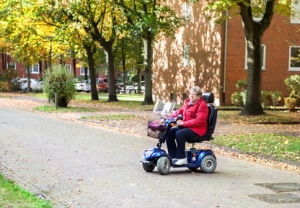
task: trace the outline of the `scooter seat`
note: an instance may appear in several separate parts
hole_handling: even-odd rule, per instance
[[[207,134],[203,135],[205,136],[198,136],[190,138],[186,141],[189,143],[200,143],[204,141],[209,141],[214,139],[211,135]]]

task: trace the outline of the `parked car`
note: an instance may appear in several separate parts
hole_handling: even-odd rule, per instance
[[[121,85],[121,93],[130,94],[135,94],[136,92],[135,85],[133,84],[129,84],[125,86],[125,92],[124,89],[124,85]]]
[[[36,79],[30,79],[30,91],[34,91],[41,92],[43,90],[43,86],[44,82],[43,81],[39,81]],[[21,78],[18,80],[19,86],[19,88],[23,91],[27,91],[28,85],[28,79],[26,78]]]
[[[99,93],[102,92],[103,92],[107,93],[108,91],[108,79],[106,78],[97,78],[96,82],[97,86],[97,89]]]
[[[106,78],[97,78],[96,82],[97,86],[97,89],[99,93],[102,92],[103,92],[107,93],[108,91],[108,79]],[[120,81],[116,80],[116,92],[119,93],[120,93],[121,88],[119,84],[119,82]]]
[[[145,81],[141,81],[141,91],[142,93],[145,92]],[[136,94],[138,91],[138,84],[137,83],[134,85],[135,87]]]
[[[87,87],[85,87],[89,82],[89,80],[81,80],[83,81],[74,84],[75,90],[80,91],[85,91],[83,90]]]
[[[125,89],[126,88],[124,92],[124,89],[123,84],[121,88],[121,93],[133,94],[138,93],[138,84],[136,83],[131,84],[126,85]],[[145,82],[143,81],[141,81],[141,92],[144,92],[145,90]]]

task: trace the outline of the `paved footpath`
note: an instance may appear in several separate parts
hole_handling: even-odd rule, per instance
[[[62,120],[24,111],[0,107],[0,171],[10,178],[16,180],[19,184],[38,195],[44,195],[54,203],[56,208],[103,208],[120,207],[129,208],[168,207],[177,208],[188,207],[197,208],[201,207],[242,208],[246,207],[265,208],[291,208],[300,207],[300,175],[296,173],[272,168],[249,162],[241,161],[217,154],[218,166],[214,174],[206,174],[199,172],[193,173],[184,168],[172,169],[169,175],[162,176],[156,170],[152,173],[145,173],[139,161],[144,150],[155,146],[155,140],[145,137],[139,137],[108,130],[94,126],[88,126],[78,122]]]

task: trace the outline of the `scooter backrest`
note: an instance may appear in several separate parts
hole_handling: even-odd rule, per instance
[[[210,104],[208,104],[209,112],[208,125],[208,129],[207,133],[209,134],[210,140],[212,136],[212,135],[214,132],[217,120],[217,110],[214,105]]]
[[[210,92],[211,93],[203,93],[202,95],[203,99],[207,102],[205,103],[214,103],[214,94]]]

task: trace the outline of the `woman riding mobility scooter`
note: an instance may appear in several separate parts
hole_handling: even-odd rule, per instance
[[[174,168],[185,167],[195,172],[199,167],[202,172],[211,173],[215,171],[217,164],[216,157],[214,153],[211,149],[198,149],[194,148],[194,143],[200,143],[203,141],[208,141],[213,139],[212,135],[214,131],[216,125],[217,117],[217,109],[213,106],[214,99],[214,95],[211,93],[203,93],[202,96],[207,103],[209,111],[208,121],[208,128],[206,134],[202,136],[198,136],[187,140],[188,143],[193,143],[192,148],[185,151],[188,163],[180,166],[173,163],[171,158],[166,151],[161,148],[163,142],[165,142],[166,136],[170,128],[177,124],[175,118],[162,119],[162,123],[158,126],[150,125],[147,126],[154,131],[160,131],[160,134],[158,136],[159,141],[156,148],[149,149],[144,151],[142,162],[143,169],[147,172],[152,172],[157,166],[157,169],[160,174],[165,175],[169,173],[171,166]],[[173,109],[174,105],[168,105]]]

